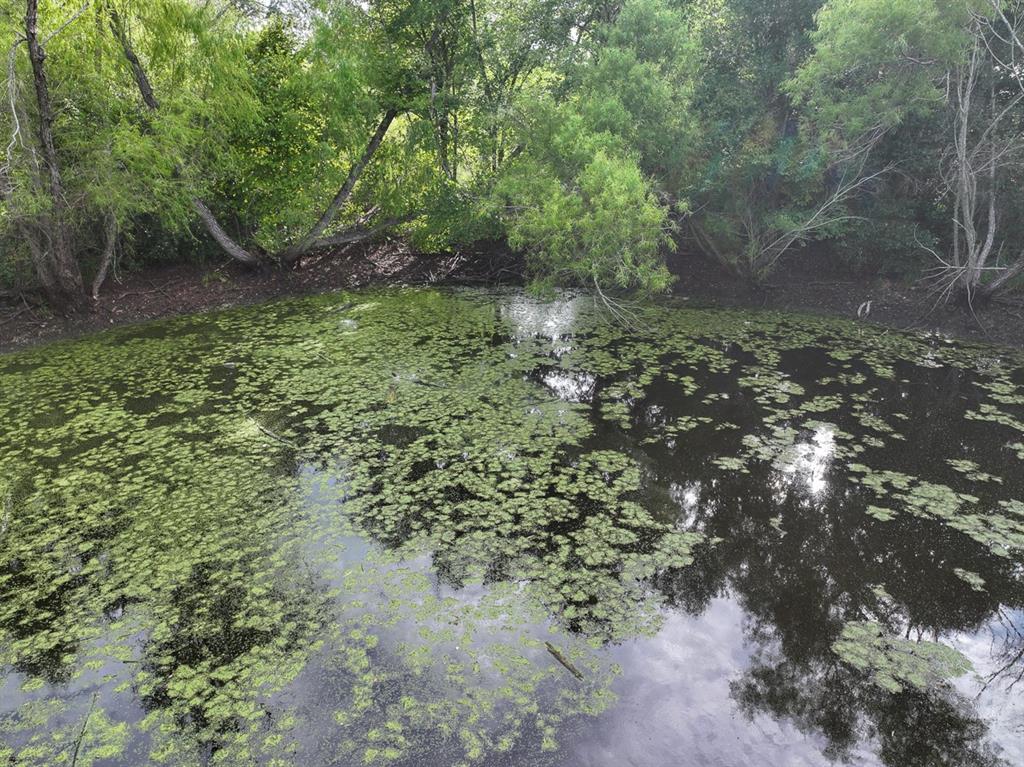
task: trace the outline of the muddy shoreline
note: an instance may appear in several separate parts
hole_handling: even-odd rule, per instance
[[[522,283],[521,263],[500,246],[452,254],[416,254],[397,241],[306,261],[295,270],[254,272],[233,264],[181,264],[129,273],[108,282],[99,299],[84,312],[67,318],[56,316],[27,298],[10,298],[0,303],[0,353],[63,338],[74,338],[111,327],[229,307],[249,305],[281,298],[372,286],[451,284],[502,285]],[[906,332],[933,332],[960,339],[1024,349],[1024,296],[1019,295],[997,302],[976,315],[954,307],[933,306],[935,300],[919,287],[902,281],[840,272],[824,272],[812,261],[793,263],[775,275],[769,284],[755,289],[742,285],[721,268],[698,255],[675,256],[669,264],[678,278],[673,293],[693,306],[765,309],[856,319],[870,301],[870,312],[860,320]]]

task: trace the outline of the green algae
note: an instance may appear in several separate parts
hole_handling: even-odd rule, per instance
[[[946,462],[957,471],[963,474],[972,481],[979,482],[991,482],[1002,483],[1002,478],[982,471],[980,466],[974,461],[963,459],[950,459]]]
[[[918,517],[937,520],[988,548],[993,554],[1009,557],[1024,551],[1024,514],[1016,513],[1021,503],[1013,499],[1000,501],[993,507],[984,507],[978,497],[968,493],[956,491],[947,485],[923,480],[899,472],[887,471],[877,472],[862,464],[850,464],[848,468],[856,475],[852,480],[870,489],[879,500],[885,499],[898,504],[898,511]],[[871,506],[868,512],[879,519],[891,519],[895,512],[890,509],[871,511],[879,507]],[[993,481],[990,475],[977,476],[977,472],[972,472],[974,481]]]
[[[574,410],[542,396],[519,372],[536,364],[526,355],[508,362],[504,351],[476,341],[493,334],[493,312],[435,296],[419,296],[418,318],[403,328],[388,316],[372,320],[374,305],[357,305],[362,320],[359,335],[348,323],[343,336],[327,332],[335,323],[333,308],[325,303],[300,323],[288,323],[288,308],[212,319],[224,335],[173,332],[161,339],[89,341],[47,350],[47,361],[31,375],[4,379],[8,433],[23,436],[3,452],[3,475],[24,478],[3,546],[0,662],[51,684],[77,684],[93,664],[108,665],[153,712],[141,727],[146,731],[187,720],[187,741],[211,746],[225,763],[274,742],[271,753],[285,748],[286,737],[265,726],[271,700],[298,679],[309,661],[309,646],[330,641],[339,624],[328,618],[340,594],[317,586],[316,567],[301,550],[303,540],[365,534],[401,559],[432,551],[448,579],[463,584],[468,575],[498,559],[532,587],[522,598],[595,638],[635,634],[656,618],[652,601],[642,599],[643,581],[662,568],[685,566],[701,536],[671,530],[625,498],[640,482],[635,465],[625,455],[578,450],[592,426]],[[459,721],[509,702],[510,695],[541,729],[550,748],[556,722],[578,709],[559,696],[546,714],[530,692],[549,671],[517,662],[502,665],[504,685],[466,712],[411,706],[423,731],[454,728]],[[317,465],[339,454],[344,469],[327,473],[334,494],[327,529],[315,529],[296,465]],[[6,725],[33,734],[16,752],[16,764],[49,763],[67,750],[19,710]],[[352,696],[373,707],[373,687],[364,676],[381,673],[348,633],[336,641],[336,655],[374,666],[354,677]],[[364,719],[352,732],[369,734],[362,761],[388,761],[409,755],[399,741],[381,737]],[[397,651],[391,663],[414,674],[416,663],[447,667],[435,651],[439,636]],[[458,725],[465,753],[474,762],[495,730]],[[26,398],[28,386],[60,415],[39,423]],[[502,651],[507,659],[540,640],[519,637]],[[580,707],[597,710],[604,676]],[[521,723],[509,723],[499,741],[516,742]],[[391,307],[408,308],[416,296],[390,297]],[[546,525],[567,524],[564,536],[544,533]],[[240,344],[239,335],[258,337],[259,343]],[[71,367],[76,387],[59,372]],[[422,597],[399,594],[422,608]],[[180,748],[171,748],[170,762],[181,759]],[[170,748],[158,737],[154,752]]]
[[[833,645],[833,650],[842,661],[869,675],[874,684],[890,693],[899,693],[908,687],[923,691],[969,672],[972,668],[970,662],[954,649],[941,643],[904,639],[887,633],[880,624],[872,621],[853,621],[845,625],[840,637]]]
[[[959,568],[954,568],[955,575],[970,586],[975,591],[984,591],[985,581],[981,576],[976,573]]]
[[[443,753],[443,764],[471,764],[514,751],[557,762],[561,731],[614,705],[615,668],[603,648],[659,632],[667,606],[653,582],[684,571],[719,541],[697,526],[681,523],[660,493],[645,450],[699,452],[716,482],[768,465],[782,484],[805,480],[814,491],[844,481],[868,493],[867,514],[893,525],[905,516],[934,521],[1008,559],[1024,550],[1024,508],[1017,499],[992,494],[1011,477],[951,454],[943,462],[965,481],[992,486],[982,494],[890,467],[877,455],[913,417],[901,411],[878,413],[877,380],[895,381],[901,363],[976,372],[977,352],[815,319],[641,307],[643,338],[610,322],[583,299],[559,302],[557,313],[521,297],[401,290],[325,297],[161,323],[0,358],[0,663],[18,683],[20,706],[0,712],[6,761],[19,765],[66,764],[95,688],[103,691],[81,744],[79,765],[102,759],[130,743],[154,763],[273,764],[398,763]],[[904,645],[861,626],[839,648],[888,689],[932,681],[958,667],[941,652]],[[963,414],[1004,435],[1020,427],[1017,396],[1003,365],[980,390],[988,399]],[[832,374],[800,383],[785,360],[809,348],[828,348]],[[295,697],[318,679],[325,720],[303,711]],[[566,674],[544,649],[549,637],[584,674],[583,684]],[[541,371],[586,384],[578,395],[546,384]],[[663,412],[643,408],[660,386],[672,392]],[[769,527],[793,538],[784,518],[772,516]],[[295,733],[320,732],[313,747]]]

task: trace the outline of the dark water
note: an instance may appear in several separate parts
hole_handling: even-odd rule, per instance
[[[612,323],[584,296],[543,303],[515,293],[418,291],[337,295],[154,324],[0,358],[0,764],[25,765],[704,765],[1024,765],[1024,362],[1018,354],[807,317],[636,306],[631,328]]]

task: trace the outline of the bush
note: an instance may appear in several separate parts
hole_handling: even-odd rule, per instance
[[[523,162],[499,184],[499,192],[512,201],[506,223],[509,242],[513,248],[526,251],[528,268],[535,279],[654,292],[666,291],[672,279],[661,257],[662,248],[670,246],[668,211],[657,203],[635,161],[600,150],[578,175],[566,181],[559,180],[550,170],[533,161]]]

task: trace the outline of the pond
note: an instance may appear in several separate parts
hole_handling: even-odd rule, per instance
[[[1024,359],[1018,352],[904,335],[852,323],[788,315],[693,309],[668,303],[632,307],[629,325],[613,321],[584,294],[544,302],[517,292],[411,289],[329,295],[138,326],[0,357],[0,765],[386,765],[729,766],[752,765],[1022,765],[1024,758]]]

